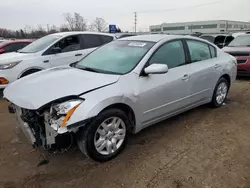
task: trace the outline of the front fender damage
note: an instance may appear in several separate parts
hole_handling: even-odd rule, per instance
[[[80,128],[87,125],[92,121],[94,117],[72,124],[63,127],[58,125],[55,121],[60,121],[54,117],[51,113],[51,109],[35,110],[30,110],[21,108],[11,103],[8,108],[10,113],[15,114],[17,117],[18,123],[20,127],[23,131],[34,147],[41,147],[46,150],[54,152],[63,152],[68,150],[72,145],[74,143],[75,135]]]

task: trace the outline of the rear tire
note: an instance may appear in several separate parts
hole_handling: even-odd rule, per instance
[[[98,162],[104,162],[112,159],[116,157],[124,148],[126,144],[129,124],[129,120],[126,114],[122,110],[118,109],[109,109],[100,113],[93,121],[93,122],[88,125],[77,133],[77,143],[79,148],[83,154],[92,159]]]
[[[225,101],[226,100],[229,89],[229,85],[228,81],[224,78],[222,78],[224,77],[220,78],[216,85],[215,89],[214,90],[213,97],[211,103],[210,103],[213,108],[218,108],[222,106]]]

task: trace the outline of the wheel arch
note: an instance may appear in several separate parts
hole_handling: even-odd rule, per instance
[[[19,74],[18,79],[19,79],[26,73],[30,71],[34,71],[33,70],[37,72],[45,69],[41,67],[30,67],[24,70]]]
[[[106,110],[115,108],[118,109],[123,110],[121,111],[125,112],[128,117],[130,122],[131,122],[131,126],[129,127],[129,131],[132,131],[130,132],[134,131],[134,130],[136,123],[136,119],[134,110],[128,105],[124,103],[115,103],[113,104],[112,104],[106,107],[102,110],[101,110],[99,114]]]
[[[225,78],[227,81],[229,85],[229,89],[231,86],[231,79],[229,75],[227,74],[222,75],[220,78]]]

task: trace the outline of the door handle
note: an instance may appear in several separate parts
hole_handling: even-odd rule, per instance
[[[44,60],[43,63],[49,63],[49,60]]]
[[[75,54],[75,56],[82,56],[82,54]]]
[[[185,74],[182,79],[183,80],[187,80],[191,77],[187,74]]]
[[[220,66],[217,64],[215,64],[214,67],[216,69],[218,69]]]

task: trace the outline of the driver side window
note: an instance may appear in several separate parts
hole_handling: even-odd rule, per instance
[[[149,64],[154,64],[152,63],[159,64],[167,64],[169,69],[180,66],[185,64],[185,54],[183,46],[182,41],[178,40],[178,41],[169,42],[160,47],[155,53],[150,60]]]
[[[79,36],[75,35],[76,36],[69,36],[62,39],[50,48],[52,49],[54,48],[58,48],[62,51],[59,53],[64,53],[74,51],[80,50],[81,49],[80,46],[80,40]],[[52,54],[51,52],[48,54]]]

